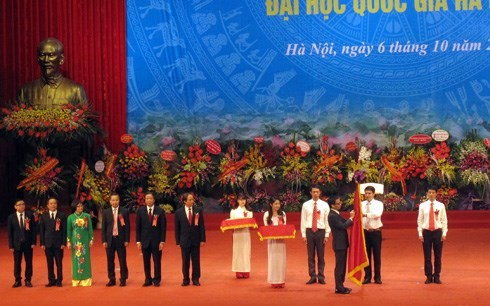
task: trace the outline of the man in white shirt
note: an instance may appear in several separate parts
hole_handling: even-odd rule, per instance
[[[321,192],[319,188],[314,185],[311,189],[311,199],[302,204],[301,219],[301,232],[303,239],[307,244],[308,258],[308,267],[310,279],[305,284],[312,284],[318,282],[320,284],[325,284],[324,266],[325,268],[324,251],[325,243],[327,242],[331,231],[328,222],[328,217],[330,209],[328,204],[320,199]],[[316,273],[315,266],[315,253],[317,254],[318,266],[318,273]]]
[[[366,247],[369,264],[365,269],[365,278],[364,276],[363,284],[371,283],[373,260],[374,262],[374,282],[377,284],[382,284],[381,277],[381,254],[382,234],[381,230],[383,225],[381,219],[383,213],[384,207],[382,202],[374,199],[375,193],[375,188],[372,186],[368,186],[364,189],[365,199],[362,203],[361,202],[363,215],[363,225]]]
[[[437,192],[435,188],[429,188],[427,194],[428,200],[420,204],[417,222],[418,235],[423,244],[424,258],[424,270],[426,277],[425,285],[433,282],[438,284],[442,284],[440,277],[442,252],[443,242],[446,238],[448,230],[448,224],[445,205],[442,203],[436,200]],[[432,261],[431,254],[433,249],[434,255],[434,266],[432,266]]]

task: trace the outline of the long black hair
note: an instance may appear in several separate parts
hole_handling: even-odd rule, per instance
[[[272,198],[272,200],[271,204],[269,204],[268,210],[267,225],[272,225],[273,207],[272,207],[275,201],[281,201],[277,198]],[[284,216],[285,213],[284,212],[282,204],[281,205],[278,211],[278,216]]]

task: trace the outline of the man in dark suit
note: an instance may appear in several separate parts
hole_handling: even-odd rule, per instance
[[[328,220],[333,236],[332,246],[335,253],[336,263],[334,273],[336,290],[335,288],[335,293],[340,294],[349,294],[352,289],[344,287],[346,268],[347,250],[349,246],[349,242],[347,230],[353,223],[353,219],[355,215],[355,211],[353,209],[350,213],[350,219],[345,219],[340,215],[340,211],[342,203],[338,195],[333,197],[329,198],[328,202],[331,208],[328,216]]]
[[[145,202],[146,206],[143,206],[138,209],[136,217],[136,237],[138,249],[142,249],[145,275],[145,281],[143,285],[145,287],[153,285],[157,287],[160,286],[161,278],[161,260],[163,247],[166,239],[166,219],[165,212],[160,207],[155,205],[155,199],[153,193],[147,193],[145,196]],[[151,257],[153,257],[154,269],[154,278],[151,277]]]
[[[102,216],[102,244],[106,250],[108,275],[109,281],[106,286],[110,287],[116,285],[115,262],[115,257],[116,251],[118,257],[120,269],[120,286],[122,287],[126,286],[126,281],[128,277],[128,270],[126,258],[126,248],[130,241],[130,223],[128,210],[119,206],[120,198],[118,194],[111,194],[109,202],[111,207],[104,210]]]
[[[33,248],[36,244],[36,226],[33,214],[30,212],[25,210],[25,202],[21,200],[17,200],[14,206],[16,212],[12,214],[8,217],[8,231],[9,249],[13,252],[14,258],[14,272],[15,282],[12,287],[15,288],[21,286],[21,266],[22,256],[24,256],[26,266],[25,273],[25,287],[32,287],[31,279],[33,272],[32,257],[33,259]]]
[[[57,199],[49,197],[47,205],[48,210],[41,215],[40,220],[40,244],[42,249],[44,249],[47,261],[48,273],[48,283],[45,287],[62,286],[63,274],[62,264],[65,245],[66,247],[67,223],[67,218],[65,214],[57,210]],[[56,276],[54,272],[54,263],[56,263],[57,271]]]
[[[194,205],[195,200],[192,194],[187,193],[183,195],[184,206],[176,210],[175,215],[175,232],[176,244],[181,246],[182,267],[183,279],[182,286],[188,286],[190,283],[189,273],[191,259],[192,261],[192,283],[196,286],[200,286],[199,279],[201,275],[200,268],[200,247],[206,242],[204,220],[202,209]]]

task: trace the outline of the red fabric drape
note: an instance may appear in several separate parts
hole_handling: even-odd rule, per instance
[[[358,183],[356,189],[354,196],[353,208],[356,212],[351,230],[348,260],[348,278],[357,285],[362,286],[362,279],[365,267],[369,266],[369,263],[366,250],[364,234],[362,223],[362,210],[360,196],[360,186]]]
[[[37,64],[36,51],[39,42],[49,37],[54,37],[63,42],[65,49],[65,62],[62,68],[65,76],[83,85],[91,104],[100,115],[101,123],[108,136],[102,140],[113,152],[121,149],[120,135],[126,132],[126,65],[125,0],[0,0],[0,107],[14,100],[18,89],[25,83],[40,77],[40,70]],[[0,221],[5,219],[7,208],[11,208],[16,197],[15,183],[18,178],[18,164],[16,152],[12,145],[0,138],[0,192],[4,201],[0,211]]]
[[[1,0],[0,5],[0,60],[1,64],[0,85],[0,105],[4,105],[15,98],[17,90],[25,83],[40,77],[40,72],[36,59],[36,50],[39,42],[48,37],[55,37],[65,45],[65,62],[62,67],[65,76],[82,84],[85,88],[90,101],[101,116],[101,122],[108,135],[104,141],[111,150],[116,151],[121,147],[119,138],[126,130],[126,77],[125,0]]]

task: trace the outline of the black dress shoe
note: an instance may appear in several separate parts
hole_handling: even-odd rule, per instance
[[[141,286],[145,287],[152,286],[152,282],[146,282]]]
[[[119,286],[121,287],[125,287],[126,285],[126,280],[120,280],[120,282]]]
[[[367,284],[371,283],[371,279],[369,279],[365,278],[362,283],[363,284]]]
[[[433,282],[437,284],[442,284],[442,282],[439,277],[434,277]]]
[[[188,281],[183,281],[181,284],[181,286],[189,286],[190,282]]]
[[[109,281],[106,285],[107,287],[111,287],[116,285],[116,282],[113,280]]]
[[[336,289],[335,292],[337,294],[349,294],[351,291],[352,290],[348,288],[345,288],[341,289]]]
[[[312,284],[316,283],[316,279],[314,278],[309,278],[311,279],[307,281],[306,284],[309,284],[307,285]]]
[[[52,287],[56,286],[56,283],[53,283],[51,282],[47,284],[46,283],[45,287]]]
[[[25,286],[28,287],[32,287],[32,285],[31,281],[27,281],[26,279],[25,284]]]
[[[433,283],[432,282],[432,277],[427,277],[424,283],[427,284]]]
[[[20,287],[21,286],[21,282],[20,281],[16,281],[12,286],[14,288]]]
[[[319,278],[318,283],[324,285],[326,284],[325,280],[321,279],[320,280]]]
[[[199,281],[197,280],[193,280],[192,282],[194,286],[200,286],[201,285]]]
[[[381,279],[375,279],[375,283],[378,284],[382,284],[382,283]]]
[[[56,283],[57,288],[58,287],[62,287],[62,283],[61,282],[57,282],[59,283]]]

